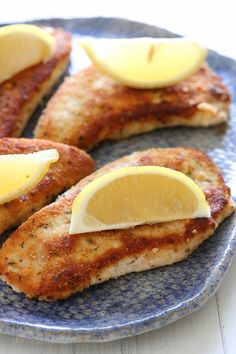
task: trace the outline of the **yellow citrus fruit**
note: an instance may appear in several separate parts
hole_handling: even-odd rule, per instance
[[[17,198],[33,189],[43,178],[47,173],[49,169],[50,164],[57,161],[59,159],[59,155],[56,149],[50,149],[28,154],[0,155],[0,205],[10,201]]]
[[[0,27],[0,83],[11,77],[19,72],[40,62],[48,59],[52,55],[55,45],[55,38],[44,30],[34,25],[22,24],[17,24]]]
[[[138,225],[149,223],[154,223],[184,219],[189,218],[206,217],[210,217],[210,208],[207,203],[204,195],[200,188],[188,177],[182,173],[168,168],[153,166],[145,166],[143,167],[126,167],[116,170],[97,178],[87,185],[76,197],[72,206],[72,215],[70,229],[70,233],[74,234],[97,231],[113,229],[129,228]]]
[[[120,39],[105,39],[85,38],[80,40],[79,43],[84,49],[98,70],[124,85],[140,88],[159,88],[168,86],[176,83],[186,78],[196,72],[203,63],[207,54],[207,49],[201,45],[191,40],[183,38],[155,38],[146,37],[142,38]]]

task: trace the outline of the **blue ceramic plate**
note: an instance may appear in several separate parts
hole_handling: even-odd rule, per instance
[[[24,295],[14,293],[6,284],[0,283],[0,331],[3,333],[55,342],[107,341],[138,334],[163,326],[191,313],[201,307],[217,290],[232,260],[236,243],[234,227],[236,216],[232,216],[221,225],[213,237],[208,240],[192,255],[185,261],[170,266],[135,274],[131,274],[93,287],[64,301],[51,304],[27,300]],[[93,152],[93,156],[99,166],[117,158],[125,154],[151,147],[164,147],[186,145],[202,149],[211,156],[224,172],[225,179],[232,188],[232,193],[236,195],[236,190],[232,182],[236,180],[236,103],[236,63],[232,60],[210,51],[208,60],[211,67],[222,76],[232,93],[234,102],[231,107],[231,117],[229,125],[206,129],[195,129],[181,128],[161,130],[118,142],[103,143]],[[151,26],[120,19],[89,18],[64,20],[58,19],[35,22],[37,23],[63,27],[74,34],[74,38],[79,35],[86,35],[110,37],[155,36],[175,36],[167,31]],[[40,110],[37,111],[24,135],[29,136]],[[73,72],[77,63],[72,60],[72,64],[69,70]]]

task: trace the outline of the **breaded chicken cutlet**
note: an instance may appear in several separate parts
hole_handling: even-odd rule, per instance
[[[43,208],[32,216],[13,233],[4,244],[0,252],[0,276],[5,281],[16,291],[25,293],[29,298],[52,301],[65,298],[92,285],[132,272],[137,272],[169,264],[183,260],[195,250],[201,243],[211,235],[222,221],[233,212],[234,208],[231,201],[229,188],[225,185],[222,175],[212,161],[205,155],[197,150],[184,148],[152,149],[142,152],[137,152],[109,164],[84,179],[61,196],[52,204]],[[128,229],[95,232],[76,235],[69,235],[72,202],[82,188],[97,177],[124,166],[144,166],[147,165],[165,166],[183,172],[194,180],[203,191],[211,208],[211,218],[190,219],[149,225],[148,224]]]
[[[27,123],[31,115],[41,101],[44,96],[47,95],[53,86],[66,69],[69,60],[69,56],[71,49],[71,35],[60,29],[55,29],[48,27],[44,28],[57,39],[53,56],[46,62],[37,64],[17,74],[11,78],[0,84],[0,137],[19,137]]]
[[[89,150],[103,140],[112,139],[116,140],[151,131],[157,128],[180,126],[206,127],[227,121],[230,99],[230,95],[227,89],[218,76],[213,73],[206,64],[194,75],[176,85],[161,89],[137,89],[124,86],[100,73],[92,66],[66,79],[51,99],[40,118],[35,130],[35,137],[61,142]]]
[[[24,154],[49,149],[57,149],[59,156],[59,160],[51,165],[47,174],[31,191],[24,195],[7,203],[0,205],[0,235],[7,229],[17,226],[24,221],[37,210],[52,202],[57,195],[63,192],[72,186],[80,180],[93,172],[94,166],[93,161],[88,154],[78,148],[58,143],[43,140],[19,138],[4,138],[0,140],[0,155],[13,154]]]

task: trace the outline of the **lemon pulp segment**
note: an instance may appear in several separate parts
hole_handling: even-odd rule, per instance
[[[120,39],[100,39],[88,38],[82,39],[78,42],[84,49],[98,70],[111,77],[122,84],[139,88],[156,88],[168,86],[176,83],[186,78],[196,72],[203,63],[207,54],[207,49],[196,42],[185,38],[157,38],[144,37],[140,38]]]
[[[72,214],[70,230],[71,233],[76,233],[96,231],[112,229],[126,228],[147,223],[152,223],[199,217],[210,217],[210,208],[207,203],[204,194],[198,186],[188,177],[181,173],[168,168],[152,166],[147,166],[143,167],[128,167],[119,169],[109,173],[96,179],[86,186],[78,195],[75,199],[72,206]]]
[[[55,45],[55,38],[44,30],[34,25],[22,24],[18,24],[1,27],[0,30],[0,83],[11,77],[21,71],[51,57],[53,53]]]
[[[49,169],[51,163],[58,161],[59,155],[56,149],[51,149],[28,154],[0,155],[0,204],[3,204],[17,198],[33,189],[43,178],[47,173]]]

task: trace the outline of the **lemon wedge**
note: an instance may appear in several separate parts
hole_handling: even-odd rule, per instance
[[[49,169],[50,164],[57,161],[59,159],[59,155],[56,149],[49,149],[51,150],[46,150],[28,154],[0,155],[0,205],[8,202],[21,196],[22,195],[27,193],[35,187],[43,178],[47,173]]]
[[[154,223],[177,220],[189,218],[206,217],[211,217],[210,208],[207,203],[204,195],[200,188],[188,177],[182,173],[168,168],[152,166],[147,166],[143,167],[127,167],[116,170],[97,178],[86,186],[76,197],[73,202],[70,229],[70,233],[74,234],[97,231],[127,228],[148,223]]]
[[[168,86],[176,83],[186,78],[196,72],[203,63],[207,54],[207,49],[196,42],[185,38],[153,38],[147,37],[123,39],[96,39],[90,37],[79,40],[79,44],[83,48],[98,70],[124,85],[139,88],[159,88]]]
[[[44,30],[34,25],[22,24],[17,24],[1,27],[0,30],[0,83],[11,77],[19,72],[40,62],[48,59],[53,53],[55,45],[55,38]]]

